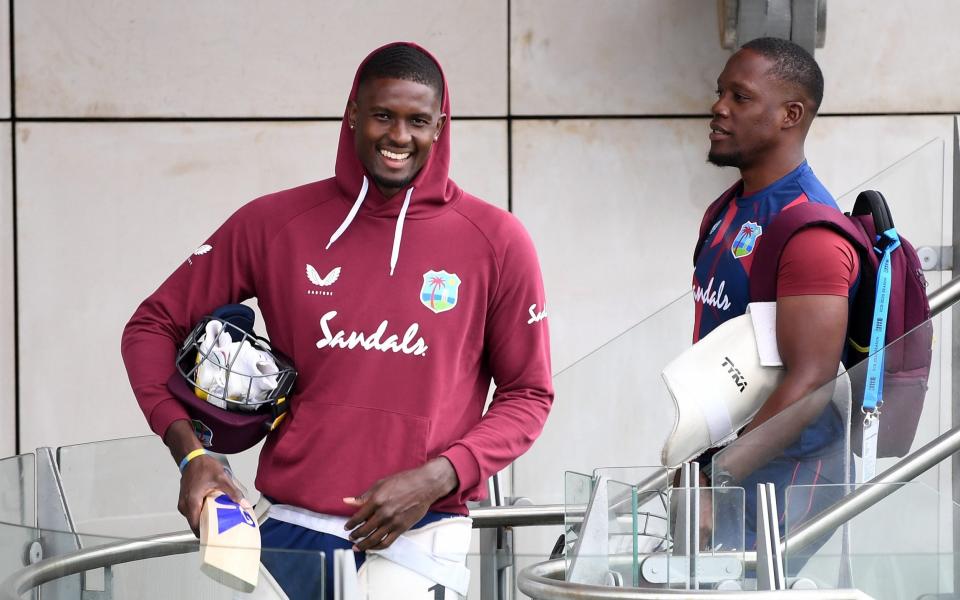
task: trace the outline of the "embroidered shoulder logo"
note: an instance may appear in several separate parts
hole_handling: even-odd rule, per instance
[[[738,233],[731,246],[731,250],[734,257],[738,259],[744,258],[752,253],[756,245],[757,240],[763,234],[763,228],[757,223],[749,221],[742,225]]]
[[[212,245],[204,244],[197,248],[188,259],[188,264],[192,265],[192,256],[201,256],[206,254],[212,250]]]
[[[326,276],[321,277],[318,271],[311,265],[307,263],[306,268],[306,275],[310,283],[321,288],[328,287],[334,284],[339,278],[341,271],[341,267],[336,267],[329,271]],[[333,296],[333,291],[309,289],[307,291],[307,295],[316,295]]]
[[[455,274],[448,273],[444,270],[438,271],[431,270],[423,274],[423,284],[419,294],[422,304],[436,314],[453,309],[456,305],[458,300],[458,292],[461,282],[460,278]]]

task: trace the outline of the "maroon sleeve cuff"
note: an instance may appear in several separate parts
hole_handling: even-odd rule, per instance
[[[453,494],[458,497],[462,498],[472,490],[476,488],[480,482],[480,471],[478,463],[472,453],[464,446],[460,444],[455,444],[440,455],[450,460],[458,477],[459,485]]]
[[[156,405],[150,414],[148,419],[151,430],[162,438],[165,436],[166,431],[171,424],[175,421],[183,419],[189,420],[189,416],[184,408],[177,400],[171,398]]]

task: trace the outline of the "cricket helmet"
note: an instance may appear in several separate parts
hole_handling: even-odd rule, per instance
[[[199,321],[179,349],[176,360],[176,369],[167,382],[167,387],[186,409],[193,423],[195,432],[206,449],[227,454],[240,452],[255,445],[279,425],[287,413],[290,397],[297,374],[291,362],[272,348],[267,340],[254,334],[253,325],[255,317],[252,309],[240,304],[224,305]]]

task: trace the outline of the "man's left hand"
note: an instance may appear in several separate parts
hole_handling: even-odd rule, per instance
[[[357,498],[344,498],[344,502],[359,508],[346,523],[345,530],[353,530],[349,537],[355,542],[354,551],[380,550],[389,547],[398,537],[407,531],[423,517],[434,502],[456,489],[459,482],[452,464],[445,457],[438,457],[415,469],[401,472],[377,481],[372,487]]]

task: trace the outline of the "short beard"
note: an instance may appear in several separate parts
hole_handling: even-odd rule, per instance
[[[707,162],[719,167],[731,167],[740,168],[743,163],[743,157],[739,152],[730,154],[724,154],[708,152]]]
[[[394,189],[401,190],[409,185],[411,181],[415,178],[416,174],[414,176],[400,180],[388,180],[384,178],[376,176],[373,176],[373,182],[381,189]]]

